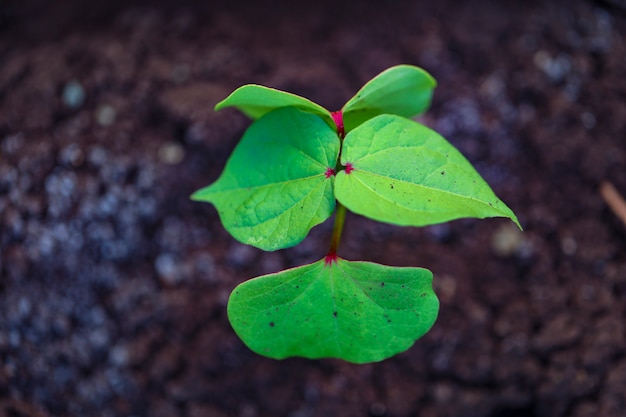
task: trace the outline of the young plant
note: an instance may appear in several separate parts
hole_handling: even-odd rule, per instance
[[[339,257],[337,253],[347,210],[378,221],[405,226],[425,226],[462,218],[508,217],[519,226],[516,216],[495,194],[467,160],[438,133],[408,118],[423,113],[429,106],[436,82],[427,72],[415,66],[401,65],[386,70],[370,81],[337,112],[332,112],[302,97],[258,85],[244,85],[216,105],[216,110],[234,106],[254,120],[231,155],[222,174],[213,184],[194,193],[191,199],[214,203],[224,227],[238,241],[268,251],[291,247],[302,241],[311,229],[336,213],[328,253],[318,262],[248,280],[235,288],[228,302],[228,317],[235,331],[248,347],[259,354],[278,359],[295,356],[310,358],[337,358],[356,363],[379,361],[406,350],[432,327],[438,314],[439,302],[432,289],[432,272],[423,268],[385,266],[369,262],[352,262]]]

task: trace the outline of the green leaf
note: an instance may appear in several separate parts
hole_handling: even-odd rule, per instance
[[[404,226],[421,226],[440,223],[460,218],[508,217],[521,228],[514,213],[500,200],[467,160],[448,142],[436,132],[411,120],[391,115],[382,115],[370,120],[348,134],[344,140],[340,164],[349,167],[339,172],[335,180],[336,199],[352,211],[376,220]]]
[[[369,119],[382,114],[392,114],[407,117],[413,117],[426,111],[430,105],[433,91],[436,86],[436,81],[430,74],[418,67],[407,65],[398,65],[384,71],[364,85],[343,107],[343,117],[346,133]]]
[[[307,99],[297,95],[268,87],[253,84],[249,84],[238,88],[225,99],[220,102],[215,106],[215,110],[220,110],[229,107],[235,107],[252,119],[257,119],[276,109],[284,107],[294,107],[306,112],[320,116],[331,127],[335,126],[329,111],[317,104]]]
[[[327,174],[328,169],[336,166],[339,150],[339,140],[336,133],[320,117],[292,108],[282,108],[269,113],[250,126],[229,159],[223,172],[216,182],[194,193],[191,198],[195,200],[210,202],[215,205],[224,226],[232,236],[243,243],[252,245],[264,250],[274,250],[292,246],[302,241],[311,228],[327,219],[334,212],[335,202],[332,186],[334,177]]]
[[[296,356],[310,358],[338,358],[355,363],[377,362],[406,350],[432,327],[438,313],[439,302],[432,289],[432,273],[426,269],[392,267],[366,262],[350,262],[340,258],[327,264],[324,259],[315,263],[260,277],[242,283],[232,292],[228,305],[228,316],[235,331],[248,347],[259,354],[278,359]]]

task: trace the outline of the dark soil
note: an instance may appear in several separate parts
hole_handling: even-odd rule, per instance
[[[626,229],[602,199],[598,186],[607,180],[626,195],[626,5],[622,1],[416,2],[403,1],[315,2],[178,2],[36,1],[0,1],[0,415],[12,416],[291,417],[336,416],[617,417],[626,415]],[[224,311],[228,295],[237,283],[258,275],[320,259],[326,251],[331,225],[318,226],[300,246],[270,254],[238,244],[224,231],[212,206],[189,201],[189,193],[214,181],[249,121],[234,110],[213,113],[214,104],[243,83],[258,83],[292,91],[336,110],[366,81],[385,68],[402,62],[425,67],[439,82],[432,109],[422,120],[447,137],[472,161],[501,198],[517,213],[526,231],[520,233],[505,219],[465,220],[423,229],[393,227],[349,215],[340,255],[349,259],[428,267],[433,271],[442,311],[432,331],[407,352],[380,363],[357,366],[336,360],[270,360],[250,352],[231,330]]]

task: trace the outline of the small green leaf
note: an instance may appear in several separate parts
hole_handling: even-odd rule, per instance
[[[435,79],[421,68],[409,65],[398,65],[384,71],[364,85],[343,107],[343,118],[346,132],[350,131],[362,123],[376,116],[383,114],[392,114],[407,117],[412,117],[422,113],[428,109],[436,83]]]
[[[324,260],[300,267],[256,278],[240,284],[232,293],[228,305],[228,316],[235,331],[248,347],[259,354],[278,359],[296,356],[310,358],[338,358],[355,363],[363,363],[380,361],[406,350],[432,327],[438,314],[439,302],[432,289],[432,273],[426,269],[392,267],[366,262],[350,262],[340,258],[327,264]]]
[[[210,202],[215,205],[225,228],[238,240],[265,250],[275,250],[295,245],[305,237],[311,228],[327,219],[334,212],[335,202],[332,188],[334,176],[328,174],[335,167],[339,151],[339,140],[336,133],[320,117],[292,108],[281,108],[270,113],[253,123],[248,129],[230,157],[223,172],[216,182],[194,193],[191,198],[195,200]]]
[[[345,137],[342,151],[341,164],[348,167],[338,173],[335,182],[335,194],[337,199],[350,210],[376,220],[404,226],[421,226],[440,223],[460,218],[508,217],[521,228],[515,215],[503,202],[499,200],[488,185],[459,151],[436,132],[418,123],[398,116],[381,115],[364,123]]]
[[[215,106],[215,110],[220,110],[227,107],[235,107],[252,119],[257,119],[275,109],[285,107],[294,107],[306,112],[320,116],[329,126],[334,127],[330,112],[321,106],[307,99],[297,95],[268,87],[253,84],[249,84],[238,88],[227,97]]]

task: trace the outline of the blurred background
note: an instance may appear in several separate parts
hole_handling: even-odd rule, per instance
[[[4,1],[0,10],[0,416],[297,417],[332,416],[620,417],[626,406],[626,228],[600,187],[607,183],[626,196],[626,6],[623,1],[362,1],[358,2],[222,1]],[[331,222],[316,227],[302,245],[269,254],[237,243],[223,230],[213,206],[189,201],[190,193],[216,179],[249,121],[235,110],[213,111],[213,105],[241,84],[256,83],[295,92],[336,111],[368,80],[389,66],[404,63],[422,66],[439,80],[431,110],[419,119],[455,144],[521,219],[523,234],[505,219],[464,220],[422,229],[393,227],[348,214],[340,255],[349,259],[432,269],[442,309],[433,330],[406,352],[377,364],[355,365],[336,360],[272,360],[252,354],[233,333],[226,318],[226,303],[233,286],[251,277],[318,260],[326,253]]]

